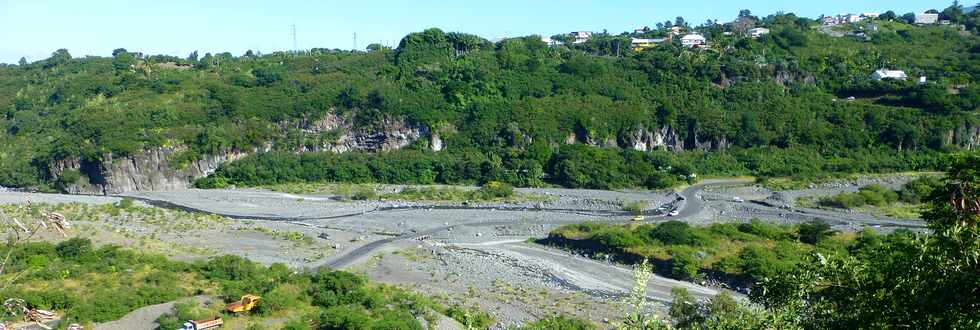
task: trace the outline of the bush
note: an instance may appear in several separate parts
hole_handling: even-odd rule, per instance
[[[929,198],[936,189],[942,186],[942,182],[940,178],[933,176],[926,176],[907,182],[899,192],[900,200],[907,203],[914,204],[919,204],[924,202],[928,198]]]
[[[820,204],[826,206],[837,208],[848,209],[855,208],[867,205],[880,206],[884,206],[896,202],[899,197],[898,193],[879,185],[871,185],[860,188],[856,193],[844,193],[821,199]]]
[[[652,229],[649,234],[651,238],[659,241],[667,245],[698,245],[701,243],[699,238],[691,229],[687,223],[672,220],[661,224]]]
[[[529,330],[591,330],[596,329],[595,325],[587,321],[580,319],[564,315],[556,315],[558,316],[553,316],[530,323],[525,326],[524,329]]]
[[[363,290],[366,280],[360,276],[346,272],[325,270],[321,270],[312,276],[312,284],[309,293],[315,306],[327,307],[351,304],[361,304],[367,299]]]
[[[372,319],[363,308],[349,305],[333,306],[328,308],[321,313],[318,321],[319,325],[318,329],[323,330],[338,330],[361,329],[371,329],[373,323]]]
[[[92,254],[93,248],[91,240],[84,238],[78,238],[76,237],[62,242],[57,245],[55,249],[61,258],[70,259],[78,259]]]
[[[747,223],[742,223],[738,225],[738,230],[741,232],[746,233],[765,238],[777,240],[786,239],[793,239],[793,234],[788,232],[781,226],[765,222],[759,219],[753,219]]]
[[[506,183],[495,181],[491,181],[484,185],[477,191],[477,195],[479,196],[481,200],[486,200],[504,198],[512,197],[514,194],[514,187],[511,185]]]
[[[687,249],[675,249],[672,253],[671,274],[674,278],[684,280],[694,280],[698,278],[701,265],[701,261],[694,251]]]
[[[118,202],[117,207],[123,209],[129,209],[133,207],[135,203],[133,199],[128,197],[124,197]]]
[[[289,309],[289,307],[298,305],[303,301],[307,294],[297,286],[286,284],[281,284],[267,293],[263,294],[261,303],[259,306],[259,312],[263,314],[269,314]]]
[[[446,315],[459,322],[468,329],[485,329],[493,325],[494,321],[492,316],[482,311],[473,309],[458,304],[450,307],[446,310]]]
[[[640,215],[647,208],[649,204],[647,201],[634,201],[632,202],[626,202],[622,203],[622,210],[625,211],[630,212],[636,215]]]
[[[799,240],[804,243],[811,244],[816,244],[825,238],[831,236],[833,233],[829,224],[825,222],[816,220],[808,223],[800,224],[799,229]]]

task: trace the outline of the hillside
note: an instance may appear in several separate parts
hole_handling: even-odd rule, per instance
[[[945,153],[980,147],[978,37],[947,26],[914,26],[895,21],[878,21],[874,32],[865,22],[842,27],[848,31],[864,31],[864,37],[834,37],[823,32],[816,21],[787,14],[760,18],[754,25],[770,28],[772,32],[754,40],[723,24],[687,28],[701,32],[710,41],[706,47],[688,49],[677,40],[647,50],[630,50],[630,37],[665,37],[667,28],[640,34],[595,34],[587,43],[549,47],[536,36],[491,42],[476,36],[431,29],[406,36],[395,50],[372,44],[365,53],[314,48],[300,53],[191,55],[187,58],[133,54],[119,48],[112,57],[73,58],[67,50],[58,50],[47,60],[0,67],[0,185],[84,193],[108,193],[188,187],[193,179],[217,172],[200,186],[247,185],[302,181],[413,183],[472,183],[496,180],[529,187],[549,183],[572,187],[611,188],[641,186],[656,188],[674,185],[693,173],[705,175],[817,176],[838,173],[934,169]],[[871,73],[883,67],[905,71],[911,77],[926,76],[928,81],[873,81]]]

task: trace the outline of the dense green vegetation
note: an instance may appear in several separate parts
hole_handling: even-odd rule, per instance
[[[980,327],[980,316],[975,312],[980,304],[980,200],[980,154],[957,156],[940,185],[928,197],[928,209],[923,216],[933,233],[927,234],[899,231],[885,235],[863,232],[842,244],[832,244],[835,248],[823,249],[820,242],[830,242],[826,226],[814,223],[798,229],[800,241],[817,241],[818,247],[799,258],[773,258],[762,268],[776,270],[757,278],[750,296],[752,304],[736,301],[725,295],[720,295],[707,302],[698,302],[684,290],[675,290],[669,322],[652,317],[632,318],[626,329],[686,329],[861,329],[902,328],[925,329],[974,329]],[[623,250],[623,246],[660,250],[666,242],[695,243],[707,251],[716,240],[713,227],[698,230],[674,224],[667,229],[646,227],[643,231],[612,227],[602,228],[594,234],[596,243],[608,236],[602,248]],[[749,232],[757,236],[795,236],[785,227],[747,225],[759,229],[733,233],[728,237],[738,237]],[[785,244],[779,244],[770,253],[798,251]],[[565,227],[561,232],[584,232],[581,227]],[[644,245],[621,244],[612,239],[643,244],[644,236],[650,237]],[[628,253],[639,253],[645,250],[633,249]],[[793,266],[779,266],[790,260]]]
[[[552,231],[541,243],[581,250],[597,256],[608,255],[625,262],[634,262],[650,258],[660,268],[658,272],[674,278],[691,280],[710,275],[725,281],[742,281],[753,282],[781,273],[790,271],[799,265],[809,253],[845,251],[855,243],[854,234],[834,234],[825,223],[809,223],[796,226],[781,226],[754,220],[743,224],[716,224],[705,227],[693,227],[678,221],[670,221],[657,225],[613,225],[590,223],[563,226]],[[857,237],[876,236],[873,232],[861,232]]]
[[[916,179],[909,182],[897,191],[892,190],[879,185],[871,185],[859,188],[858,192],[850,193],[842,193],[837,195],[821,198],[819,204],[825,206],[837,208],[848,209],[860,207],[867,205],[876,206],[884,206],[901,201],[902,202],[912,204],[919,204],[943,183],[937,178],[928,176],[922,178]]]
[[[344,272],[327,270],[297,272],[281,264],[266,267],[237,256],[223,256],[204,262],[190,263],[171,261],[159,255],[141,253],[114,246],[94,247],[88,239],[73,238],[58,244],[42,243],[28,243],[15,246],[2,280],[12,282],[0,291],[0,298],[23,298],[31,307],[60,311],[70,322],[85,323],[115,320],[139,307],[171,301],[199,294],[215,295],[231,302],[246,293],[262,295],[263,301],[253,315],[294,318],[299,321],[312,319],[318,329],[423,329],[416,318],[433,319],[432,311],[447,313],[449,309],[420,296],[396,288],[368,283],[362,276]],[[195,304],[178,304],[174,314],[164,316],[159,321],[163,329],[174,329],[187,319],[200,319],[220,314],[220,305],[204,308]],[[294,329],[310,329],[308,322],[300,321],[293,324]]]
[[[852,172],[936,169],[940,155],[964,147],[978,121],[980,58],[974,55],[979,38],[942,26],[915,27],[897,20],[878,20],[879,29],[865,38],[835,37],[821,32],[816,21],[785,13],[761,18],[746,14],[736,24],[693,27],[679,20],[642,34],[598,34],[584,44],[549,47],[537,37],[513,38],[494,43],[475,36],[432,29],[406,36],[395,50],[373,45],[365,53],[318,49],[295,53],[253,54],[193,54],[186,58],[138,54],[119,49],[110,57],[73,58],[67,50],[58,50],[48,59],[0,68],[0,185],[58,189],[93,173],[92,164],[158,147],[174,147],[182,150],[170,160],[176,166],[222,151],[252,151],[270,146],[277,152],[253,157],[226,168],[201,186],[270,184],[310,180],[397,183],[476,183],[499,181],[528,187],[548,182],[573,187],[669,186],[684,181],[689,172],[705,175],[815,176]],[[384,154],[297,155],[293,152],[336,142],[338,132],[304,133],[303,125],[330,114],[349,120],[357,130],[372,131],[388,120],[403,120],[439,134],[448,149],[438,153],[428,151],[426,138],[406,150]],[[711,43],[707,48],[687,49],[674,42],[638,52],[626,46],[630,37],[663,37],[674,23],[704,33]],[[669,134],[663,147],[688,150],[680,153],[619,151],[636,145],[641,132]],[[930,78],[930,83],[872,80],[869,74],[883,65]],[[77,158],[83,164],[81,171],[50,171],[56,161]],[[769,27],[774,33],[755,39],[743,36],[746,25]],[[955,15],[961,22],[976,22],[977,12]],[[842,28],[859,30],[861,23]]]

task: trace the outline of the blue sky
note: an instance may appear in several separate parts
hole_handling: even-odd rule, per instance
[[[793,12],[803,16],[816,17],[822,14],[894,10],[899,14],[948,7],[950,0],[839,0],[805,1],[746,0],[730,1],[597,0],[531,1],[509,0],[475,1],[427,0],[405,1],[358,0],[334,1],[176,0],[164,1],[80,0],[0,0],[0,62],[13,63],[23,56],[32,61],[43,59],[58,48],[67,48],[73,56],[95,55],[108,56],[113,49],[121,47],[146,53],[185,56],[195,49],[202,53],[228,51],[238,55],[250,49],[266,52],[292,49],[291,25],[296,24],[298,46],[302,49],[317,47],[351,49],[355,32],[360,49],[373,42],[395,44],[407,33],[433,27],[476,34],[491,39],[503,37],[536,34],[549,35],[577,30],[621,32],[682,16],[689,22],[699,24],[708,19],[730,20],[744,7],[758,15],[765,15],[779,11]]]

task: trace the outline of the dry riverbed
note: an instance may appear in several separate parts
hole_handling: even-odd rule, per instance
[[[132,193],[126,196],[135,200],[132,206],[120,207],[121,198],[0,192],[0,207],[6,216],[27,217],[26,200],[31,199],[37,206],[63,213],[78,226],[74,234],[87,237],[98,243],[114,244],[163,253],[177,259],[191,260],[226,254],[240,255],[265,264],[284,263],[294,268],[339,267],[366,274],[372,280],[404,286],[453,304],[474,305],[496,316],[498,329],[518,325],[526,321],[562,313],[588,318],[600,324],[615,322],[622,313],[620,302],[633,285],[630,269],[527,243],[529,238],[542,238],[558,226],[584,222],[629,223],[634,214],[624,211],[622,205],[637,201],[646,206],[644,222],[685,221],[695,225],[731,221],[747,221],[754,218],[783,223],[796,223],[818,219],[830,222],[836,229],[851,231],[872,227],[883,231],[891,228],[922,227],[920,222],[864,214],[800,208],[793,204],[798,197],[853,191],[869,183],[900,185],[909,179],[904,176],[880,177],[827,183],[798,190],[776,192],[744,181],[720,180],[675,192],[574,190],[568,189],[518,189],[520,193],[547,197],[524,200],[480,202],[346,201],[326,193],[307,195],[254,189]],[[655,276],[648,285],[648,299],[658,302],[669,301],[671,288],[682,286],[698,297],[707,299],[721,290]],[[666,305],[657,303],[652,307],[663,312]],[[678,217],[665,215],[676,210]]]

